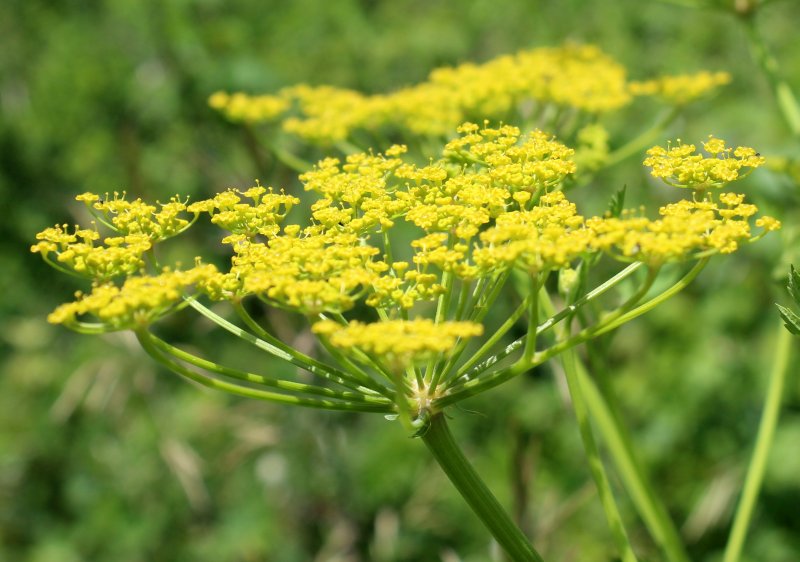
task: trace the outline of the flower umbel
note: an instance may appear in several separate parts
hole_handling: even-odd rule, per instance
[[[725,142],[710,135],[709,140],[702,144],[709,157],[698,153],[694,144],[683,144],[679,139],[675,146],[662,147],[657,146],[647,150],[648,158],[644,160],[644,165],[652,168],[651,174],[672,186],[702,190],[710,188],[720,188],[733,181],[746,177],[756,168],[764,164],[765,158],[751,148],[742,146],[735,148],[726,147]]]
[[[454,402],[495,385],[604,330],[635,316],[635,299],[619,310],[584,314],[585,330],[569,340],[539,349],[536,336],[562,322],[567,313],[540,320],[536,303],[551,274],[570,272],[569,297],[581,308],[623,279],[622,273],[590,292],[587,283],[592,268],[603,255],[647,269],[648,276],[639,294],[642,298],[662,267],[731,252],[781,226],[773,217],[757,216],[757,208],[738,194],[722,193],[715,198],[706,190],[744,177],[765,160],[748,147],[730,148],[713,136],[703,145],[708,156],[697,154],[694,145],[654,147],[645,162],[667,184],[695,189],[694,197],[663,206],[655,220],[634,212],[585,218],[563,190],[575,170],[574,151],[543,130],[524,133],[516,126],[464,123],[456,136],[424,164],[417,163],[402,144],[380,152],[352,153],[343,160],[328,157],[299,177],[306,190],[318,198],[310,206],[310,224],[285,224],[288,214],[301,198],[257,184],[247,190],[229,189],[209,199],[189,204],[175,197],[167,203],[153,205],[119,196],[84,194],[78,197],[115,236],[103,238],[97,228],[56,226],[40,233],[33,249],[56,266],[93,279],[92,290],[54,311],[49,320],[87,333],[131,329],[161,350],[153,355],[164,360],[170,355],[204,369],[213,364],[152,340],[151,325],[167,314],[189,305],[229,331],[345,390],[328,406],[339,410],[356,401],[383,397],[370,411],[395,409],[407,421],[435,412]],[[160,268],[153,247],[186,230],[201,214],[225,232],[220,241],[232,252],[229,269],[220,270],[197,259],[193,269]],[[298,352],[265,330],[244,308],[247,298],[302,315],[334,364],[324,363]],[[520,281],[519,308],[499,327],[488,313],[512,277]],[[199,303],[200,297],[229,302],[244,324],[242,329]],[[526,315],[528,335],[501,348],[504,337]],[[471,357],[462,357],[485,331],[491,335]],[[213,376],[237,374],[237,370],[212,368]],[[763,231],[753,236],[751,221]],[[284,393],[298,383],[284,382]],[[187,375],[169,359],[169,367]]]

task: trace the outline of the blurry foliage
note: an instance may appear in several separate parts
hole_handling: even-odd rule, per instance
[[[0,559],[7,561],[399,560],[480,560],[490,557],[485,533],[420,445],[384,420],[253,403],[201,391],[157,369],[123,335],[87,339],[44,324],[44,314],[77,287],[53,274],[26,250],[37,230],[64,218],[63,208],[77,192],[123,190],[155,200],[178,192],[202,197],[230,185],[246,187],[259,173],[239,128],[225,123],[205,105],[209,94],[219,89],[264,92],[301,81],[383,91],[422,80],[433,67],[572,40],[596,43],[627,66],[634,77],[707,68],[732,72],[735,81],[719,98],[693,107],[675,133],[697,139],[709,133],[761,147],[766,154],[797,155],[799,140],[789,138],[731,16],[659,3],[568,1],[562,2],[322,1],[122,0],[6,0],[0,4],[0,207],[5,211],[0,229],[0,445]],[[697,560],[712,560],[722,546],[757,422],[776,321],[772,301],[785,300],[778,282],[772,295],[763,289],[786,272],[777,242],[714,264],[690,290],[610,338],[602,383],[612,385],[634,436]],[[538,371],[472,401],[454,415],[458,435],[493,490],[518,513],[547,558],[555,560],[605,560],[611,555],[607,534],[559,376]],[[748,560],[781,561],[800,551],[799,486],[796,447],[800,415],[800,394],[795,372],[747,554]],[[800,52],[796,42],[797,2],[777,2],[762,14],[770,41],[792,83],[800,85]],[[747,182],[762,206],[789,224],[798,224],[796,184],[763,172]],[[645,176],[634,159],[597,179],[602,202],[625,181]],[[207,325],[170,322],[163,329],[202,346],[215,345]],[[272,163],[264,182],[292,188],[292,173]],[[643,528],[631,525],[644,554],[656,555]],[[241,361],[264,361],[233,347],[222,351]],[[628,187],[632,204],[654,196]],[[623,518],[633,523],[636,512],[622,500]],[[652,117],[642,105],[640,119]]]

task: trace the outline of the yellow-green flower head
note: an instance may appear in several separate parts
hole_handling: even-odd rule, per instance
[[[70,233],[68,225],[56,225],[37,234],[36,237],[39,242],[31,247],[32,252],[41,254],[44,259],[58,268],[64,268],[84,277],[100,281],[106,281],[119,276],[134,274],[144,267],[143,254],[152,247],[150,237],[144,234],[131,234],[123,236],[105,238],[100,246],[96,244],[101,235],[95,230],[75,228]],[[56,261],[52,261],[51,253]]]
[[[271,237],[277,235],[280,229],[279,224],[286,216],[293,206],[301,202],[298,198],[285,194],[282,190],[278,193],[274,193],[272,188],[265,188],[259,184],[243,192],[236,189],[230,189],[220,193],[211,199],[193,203],[187,209],[192,212],[207,212],[211,217],[211,222],[228,231],[235,234],[243,234],[249,237],[260,235]],[[250,199],[250,202],[242,202],[242,197]]]
[[[306,190],[316,192],[324,196],[312,205],[312,216],[316,222],[328,229],[344,230],[358,234],[364,234],[377,228],[385,230],[393,226],[393,218],[402,215],[415,200],[410,197],[398,198],[397,183],[388,183],[392,173],[404,163],[399,156],[405,152],[405,147],[393,146],[384,154],[361,153],[349,155],[343,165],[338,159],[327,158],[318,163],[312,170],[300,176]]]
[[[529,210],[509,212],[498,217],[496,224],[480,234],[481,244],[473,250],[472,255],[476,266],[484,271],[506,270],[515,266],[534,272],[564,267],[590,249],[592,240],[592,233],[583,228],[584,217],[577,215],[575,205],[567,200],[561,191],[543,195],[538,205]]]
[[[480,163],[487,167],[487,172],[495,186],[501,186],[513,192],[522,190],[532,192],[551,187],[560,183],[569,175],[575,173],[576,169],[575,163],[571,160],[574,150],[557,141],[553,136],[537,130],[522,135],[519,128],[507,125],[492,129],[486,123],[483,128],[473,123],[464,123],[457,129],[461,136],[449,142],[445,147],[445,154],[453,158]]]
[[[224,92],[216,92],[210,96],[208,102],[210,107],[222,113],[229,121],[252,123],[265,122],[274,120],[281,116],[289,109],[291,104],[290,100],[283,96],[269,95],[258,95],[252,96],[242,93],[229,94]]]
[[[311,228],[304,235],[288,234],[273,237],[265,244],[252,242],[243,237],[230,236],[225,240],[232,245],[236,253],[232,260],[231,276],[241,282],[241,290],[234,288],[238,294],[256,294],[278,306],[290,308],[304,313],[315,314],[322,312],[342,312],[350,309],[381,271],[388,269],[387,264],[371,260],[380,250],[371,246],[361,244],[358,237],[349,233],[330,233],[314,234]]]
[[[668,103],[679,106],[687,104],[711,93],[721,86],[728,84],[731,80],[730,74],[726,72],[714,72],[702,71],[697,73],[668,76],[664,76],[651,80],[639,82],[633,82],[629,84],[630,92],[634,95],[643,95],[660,97]]]
[[[187,271],[166,271],[156,276],[129,276],[121,286],[108,283],[95,286],[89,294],[83,295],[79,294],[78,299],[74,302],[61,305],[49,315],[48,322],[75,327],[87,317],[100,323],[100,328],[104,331],[113,331],[142,328],[172,311],[183,302],[183,298],[189,288],[217,273],[213,265],[199,265]]]
[[[208,103],[232,120],[252,122],[269,121],[286,112],[283,129],[307,141],[320,144],[330,144],[347,138],[356,130],[375,131],[388,128],[423,135],[449,135],[458,124],[469,119],[501,119],[530,101],[577,109],[587,113],[599,113],[616,109],[630,102],[625,69],[610,57],[593,46],[568,45],[555,48],[540,48],[495,58],[482,64],[467,63],[456,67],[435,69],[425,82],[389,93],[369,96],[355,91],[327,86],[299,85],[284,89],[275,96],[253,96],[219,93],[213,95]]]
[[[648,156],[643,163],[652,169],[651,174],[672,186],[700,190],[722,187],[731,182],[746,177],[754,169],[764,164],[765,159],[752,148],[746,147],[728,148],[721,139],[709,135],[709,140],[702,145],[709,156],[697,152],[694,144],[683,144],[679,139],[677,145],[666,148],[659,146],[653,147],[647,151]]]
[[[466,270],[470,268],[466,259],[459,263],[453,263],[464,257],[465,246],[459,245],[452,249],[448,259],[439,254],[441,245],[435,238],[443,236],[439,233],[430,235],[429,240],[411,242],[416,250],[414,260],[418,265],[418,269],[409,269],[409,262],[394,262],[372,280],[372,286],[365,302],[367,306],[408,310],[419,302],[433,301],[446,291],[441,282],[440,273],[430,273],[426,271],[428,265],[435,265],[443,271],[450,270],[465,278],[470,276]]]
[[[177,235],[186,230],[197,217],[197,213],[190,219],[183,216],[187,210],[186,203],[176,196],[171,198],[167,203],[148,204],[139,199],[127,201],[125,192],[119,193],[115,191],[112,195],[106,194],[102,199],[98,194],[87,193],[77,196],[76,200],[84,203],[96,216],[100,216],[102,221],[122,235],[140,234],[145,235],[154,243]]]
[[[397,369],[404,369],[409,366],[421,363],[438,354],[451,352],[459,340],[482,335],[483,325],[471,322],[459,322],[455,321],[436,323],[429,319],[416,319],[414,320],[393,320],[365,324],[354,320],[345,326],[329,320],[318,322],[312,326],[312,331],[320,336],[328,339],[333,346],[346,351],[355,348],[380,359]]]
[[[608,252],[613,256],[626,261],[641,261],[654,265],[697,258],[718,253],[733,253],[744,243],[752,240],[749,219],[757,213],[756,205],[744,203],[744,195],[726,193],[719,196],[719,204],[708,199],[699,201],[682,200],[662,207],[659,212],[662,218],[652,221],[643,217],[602,218],[598,217],[587,220],[587,227],[595,234],[592,244],[594,248]],[[766,232],[780,228],[780,222],[767,216],[758,219],[755,224]]]
[[[307,141],[322,144],[329,144],[346,138],[355,128],[369,128],[380,114],[380,110],[374,110],[375,100],[356,91],[328,86],[314,87],[302,84],[282,90],[281,95],[292,100],[302,117],[290,117],[283,122],[283,129]]]

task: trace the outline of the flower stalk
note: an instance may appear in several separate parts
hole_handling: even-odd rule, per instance
[[[544,562],[542,558],[484,483],[456,443],[447,423],[445,414],[440,412],[432,416],[426,429],[422,435],[422,440],[457,490],[484,524],[501,547],[514,562]]]

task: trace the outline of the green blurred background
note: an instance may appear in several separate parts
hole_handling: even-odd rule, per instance
[[[377,93],[418,82],[433,68],[566,41],[594,43],[626,65],[633,78],[704,69],[731,71],[734,81],[718,98],[692,106],[670,133],[694,141],[711,133],[770,155],[800,155],[800,144],[787,131],[733,16],[658,2],[582,0],[457,1],[296,0],[292,2],[244,0],[6,0],[0,4],[0,258],[0,560],[11,562],[132,561],[445,561],[490,559],[489,539],[421,445],[384,418],[299,410],[227,397],[200,390],[155,367],[126,333],[90,338],[45,324],[45,315],[80,286],[49,269],[27,250],[39,229],[81,217],[75,194],[121,190],[151,200],[179,193],[201,198],[228,186],[247,187],[258,174],[239,127],[228,124],[206,106],[207,95],[219,89],[266,93],[297,82],[325,83]],[[797,262],[798,187],[779,175],[760,170],[746,184],[757,203],[787,223],[783,235],[711,264],[692,288],[615,335],[607,368],[636,443],[696,560],[719,561],[758,420],[778,322],[774,308],[789,261]],[[482,475],[520,518],[547,559],[565,561],[613,560],[613,550],[562,385],[545,372],[519,379],[452,412],[452,424]],[[800,388],[794,363],[781,424],[745,555],[749,561],[800,561]],[[791,83],[800,86],[799,2],[783,1],[765,8],[760,22]],[[185,345],[214,346],[221,357],[269,365],[188,315],[171,319],[165,329]],[[626,182],[635,201],[659,201],[635,157],[600,177],[590,189],[605,199]],[[644,560],[659,556],[626,496],[620,492],[621,509]],[[292,174],[280,169],[263,182],[296,189]],[[652,117],[643,106],[624,115],[638,127]],[[625,140],[625,120],[613,131],[616,144]]]

